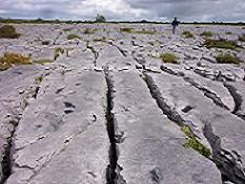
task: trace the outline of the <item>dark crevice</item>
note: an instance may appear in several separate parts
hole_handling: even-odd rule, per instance
[[[209,123],[205,122],[204,131],[203,129],[204,134],[211,146],[212,150],[212,159],[213,161],[219,169],[222,175],[222,178],[223,182],[228,181],[232,182],[236,184],[244,184],[245,182],[245,176],[244,169],[242,165],[241,156],[235,151],[234,150],[230,151],[225,150],[221,148],[221,141],[220,137],[219,137],[213,133],[213,131],[211,123]]]
[[[235,114],[241,109],[242,100],[242,96],[238,93],[236,89],[233,85],[226,83],[224,83],[224,86],[227,88],[234,100],[235,106],[233,111],[231,112]]]
[[[117,145],[117,143],[118,143],[122,142],[120,141],[122,136],[118,133],[116,121],[114,115],[112,111],[113,107],[113,99],[114,87],[112,77],[109,72],[109,70],[107,66],[104,70],[107,86],[107,107],[106,112],[107,126],[107,130],[110,141],[109,160],[109,164],[107,168],[106,173],[107,184],[126,184],[126,182],[120,174],[120,173],[123,168],[118,165],[117,160],[118,162],[119,153],[119,149]]]
[[[111,42],[107,42],[108,44],[113,46],[117,48],[120,53],[125,57],[127,57],[127,55],[126,52],[128,52],[122,49],[118,46]]]
[[[6,181],[10,176],[12,172],[13,163],[13,159],[12,157],[15,150],[13,140],[14,142],[14,135],[17,128],[19,124],[20,119],[21,119],[20,115],[23,114],[23,113],[25,109],[28,105],[28,101],[27,100],[28,98],[32,98],[36,99],[38,95],[40,89],[40,85],[43,79],[43,75],[40,76],[42,77],[39,76],[37,81],[37,78],[36,78],[34,86],[31,86],[29,90],[31,90],[25,94],[22,98],[22,103],[21,101],[22,107],[22,112],[19,113],[19,116],[18,116],[8,122],[12,125],[12,127],[10,131],[10,136],[6,139],[7,143],[4,147],[3,157],[2,160],[1,164],[2,168],[2,173],[3,175],[0,181],[0,184],[4,184]]]
[[[13,126],[11,131],[10,132],[10,137],[6,139],[7,143],[4,147],[4,149],[2,161],[1,165],[2,169],[2,173],[3,175],[1,179],[0,184],[4,184],[7,179],[8,179],[11,174],[12,170],[12,156],[11,152],[13,141],[13,137],[16,129],[18,125],[20,119],[15,119],[17,120],[11,120],[9,123]]]
[[[239,182],[235,184],[239,184],[244,183],[243,178],[243,171],[241,167],[238,167],[238,164],[235,158],[235,157],[240,158],[237,154],[230,159],[229,160],[230,153],[226,151],[221,149],[220,144],[221,141],[220,138],[211,133],[210,128],[206,127],[205,125],[204,132],[205,136],[208,140],[212,148],[212,158],[208,157],[207,158],[214,162],[219,170],[220,170],[222,177],[222,182],[229,181],[237,181],[236,176],[235,177],[236,173],[239,177],[241,177],[240,181],[243,181],[243,182]],[[156,101],[159,107],[166,116],[171,120],[181,127],[186,125],[186,123],[178,113],[177,111],[172,110],[164,100],[158,87],[154,82],[153,78],[145,73],[144,74],[143,76],[152,96]],[[192,133],[195,135],[193,132]]]
[[[160,90],[154,82],[151,76],[150,76],[145,73],[144,74],[143,76],[152,96],[156,101],[160,109],[162,110],[163,114],[167,115],[168,118],[176,123],[177,125],[182,126],[183,126],[185,121],[182,118],[178,113],[177,111],[171,109],[165,101],[161,94]]]
[[[243,100],[242,96],[241,96],[237,90],[233,85],[226,83],[224,83],[224,86],[227,88],[231,95],[234,101],[235,105],[234,110],[231,112],[236,115],[242,119],[245,120],[245,114],[241,112],[241,107]]]
[[[91,46],[90,47],[89,42],[87,42],[87,48],[93,53],[94,57],[94,65],[96,68],[97,64],[97,60],[99,56],[99,53],[94,49],[95,48]]]
[[[184,80],[189,83],[193,86],[199,90],[203,92],[203,93],[206,97],[211,99],[216,105],[226,110],[230,110],[229,107],[226,106],[222,101],[218,95],[214,92],[202,86],[193,80],[192,78],[185,76],[185,74],[181,72],[176,72],[166,67],[162,66],[161,65],[161,70],[172,75],[183,77]]]
[[[229,108],[224,104],[220,98],[221,97],[218,97],[216,93],[202,86],[196,82],[192,79],[188,77],[184,77],[184,80],[189,83],[196,88],[203,92],[205,96],[209,98],[218,106],[224,109],[229,110]]]

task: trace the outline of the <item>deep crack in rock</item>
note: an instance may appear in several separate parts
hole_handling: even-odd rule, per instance
[[[117,130],[116,123],[114,115],[112,112],[113,106],[113,91],[114,93],[113,87],[114,89],[112,77],[109,72],[109,68],[105,68],[104,71],[106,79],[107,87],[107,107],[106,111],[107,127],[108,135],[110,140],[110,144],[109,157],[110,163],[107,168],[106,174],[107,184],[126,184],[126,182],[120,174],[120,173],[123,168],[118,165],[117,163],[119,155],[119,149],[117,145],[119,142],[117,138],[117,137],[121,135],[116,134]]]
[[[244,168],[242,168],[242,162],[238,153],[234,151],[231,151],[231,152],[221,148],[221,138],[214,134],[211,123],[205,122],[205,125],[203,131],[205,136],[209,142],[211,146],[212,150],[212,159],[219,169],[221,171],[222,177],[223,182],[225,182],[224,180],[230,181],[236,184],[244,184],[245,182],[245,177]]]

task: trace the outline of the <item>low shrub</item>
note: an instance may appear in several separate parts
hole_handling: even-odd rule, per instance
[[[207,39],[206,41],[205,39],[204,45],[208,48],[219,48],[230,49],[234,50],[234,49],[238,48],[238,46],[235,41],[230,40],[226,40],[222,39],[218,40]]]
[[[223,53],[219,54],[219,55],[215,57],[217,62],[220,63],[230,63],[239,64],[243,61],[241,59],[232,55],[228,53]]]
[[[30,64],[31,62],[30,63],[30,58],[23,55],[19,53],[5,52],[3,56],[1,57],[0,58],[0,70],[5,70],[9,68],[13,65],[21,65]]]
[[[69,34],[67,37],[68,40],[77,39],[81,39],[81,37],[75,34]]]
[[[168,52],[160,54],[159,58],[162,59],[163,62],[167,63],[178,64],[178,60],[179,58],[173,53]]]
[[[52,63],[51,62],[53,61],[50,59],[37,59],[39,60],[34,60],[31,62],[38,64]]]
[[[213,35],[214,34],[210,31],[205,31],[201,33],[200,36],[207,37],[212,37]]]
[[[194,37],[192,33],[189,31],[185,31],[181,34],[183,34],[185,38],[190,38]]]
[[[0,38],[7,38],[12,39],[19,38],[20,36],[20,34],[16,32],[16,30],[13,26],[9,25],[5,25],[1,27],[0,28]]]

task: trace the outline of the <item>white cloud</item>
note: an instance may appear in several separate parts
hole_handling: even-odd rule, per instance
[[[103,14],[109,20],[140,20],[144,19],[157,21],[160,20],[164,21],[171,20],[174,15],[185,21],[245,21],[245,0],[165,0],[0,0],[0,17],[27,18],[49,18],[68,19],[93,20],[98,13]]]
[[[83,16],[88,14],[94,16],[98,13],[102,14],[106,16],[110,16],[111,15],[116,16],[117,19],[121,17],[121,19],[130,18],[132,19],[141,17],[148,13],[148,11],[143,9],[137,8],[132,8],[128,3],[123,0],[85,0],[78,3],[74,3],[71,8],[71,12],[77,15]],[[110,18],[113,19],[113,17]]]

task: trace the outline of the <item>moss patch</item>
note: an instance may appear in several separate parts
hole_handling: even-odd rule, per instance
[[[212,37],[213,36],[213,32],[209,31],[205,31],[201,33],[200,36],[207,37]]]
[[[185,38],[193,38],[194,37],[192,33],[189,31],[185,31],[181,34],[183,34]]]
[[[211,152],[210,149],[205,146],[196,138],[194,134],[191,130],[189,126],[185,125],[181,127],[182,132],[186,135],[186,142],[184,143],[184,147],[187,148],[191,148],[198,152],[205,157],[209,158],[211,156]]]
[[[23,55],[24,54],[16,53],[7,52],[1,57],[0,58],[0,71],[3,70],[5,70],[9,68],[13,65],[21,65],[30,64],[30,58]]]
[[[238,64],[242,63],[242,60],[239,58],[227,53],[223,53],[219,54],[219,55],[215,57],[217,62],[220,63],[231,63]]]
[[[36,83],[39,84],[43,81],[43,75],[40,75],[36,77],[35,80]]]
[[[167,63],[178,64],[178,59],[179,59],[174,53],[166,52],[165,53],[161,53],[159,57],[161,59],[162,59],[163,62]]]
[[[75,34],[69,34],[67,37],[68,40],[77,39],[81,39],[81,37]]]
[[[20,36],[20,34],[16,32],[16,30],[13,26],[9,25],[5,25],[1,27],[0,28],[0,38],[7,38],[12,39],[19,38]]]
[[[226,40],[222,39],[218,40],[207,39],[204,43],[204,45],[208,48],[220,48],[227,49],[236,50],[234,49],[238,48],[238,46],[235,41],[230,40]]]
[[[33,63],[40,64],[50,63],[53,61],[50,59],[39,59],[37,60],[33,60]]]
[[[56,47],[58,48],[55,48],[54,53],[54,60],[56,60],[60,55],[61,54],[62,54],[66,51],[62,48],[60,47]]]
[[[97,30],[98,29],[86,28],[85,28],[83,32],[85,34],[92,34],[96,32]]]
[[[155,32],[153,31],[143,29],[141,30],[136,30],[132,28],[120,28],[120,32],[128,33],[139,34],[155,34]]]

